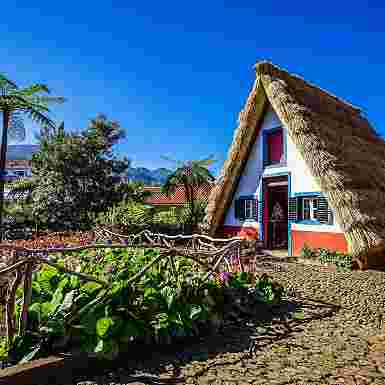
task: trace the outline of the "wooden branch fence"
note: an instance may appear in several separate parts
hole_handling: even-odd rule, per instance
[[[206,271],[204,282],[224,264],[229,272],[235,264],[238,270],[243,271],[241,260],[241,238],[217,239],[202,235],[192,235],[188,236],[182,235],[171,236],[162,234],[154,234],[146,230],[137,234],[127,235],[117,234],[105,229],[97,229],[94,234],[96,243],[82,246],[58,248],[32,249],[8,244],[0,244],[0,250],[11,250],[12,254],[9,265],[0,271],[0,281],[3,303],[5,302],[5,316],[6,336],[10,344],[16,332],[17,322],[15,312],[17,288],[23,283],[23,296],[21,303],[21,310],[18,322],[20,336],[26,332],[27,324],[28,308],[31,302],[32,290],[32,273],[40,268],[41,264],[47,264],[54,267],[60,271],[78,277],[82,280],[96,282],[108,288],[110,283],[99,280],[91,276],[77,272],[59,265],[50,256],[59,253],[63,254],[71,252],[78,252],[89,249],[94,249],[160,248],[160,253],[139,272],[129,279],[128,284],[133,285],[140,280],[147,270],[160,261],[166,259],[170,269],[175,270],[174,259],[179,256],[192,259]],[[96,242],[115,239],[121,243],[101,244]],[[90,308],[96,302],[104,299],[98,297],[93,301],[89,303],[85,310]],[[70,319],[77,318],[81,314],[71,314]]]

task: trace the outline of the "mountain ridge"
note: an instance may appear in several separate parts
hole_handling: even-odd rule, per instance
[[[129,167],[127,171],[128,182],[141,182],[147,185],[155,186],[164,184],[168,177],[173,171],[169,169],[165,168],[158,168],[153,170],[143,167]]]

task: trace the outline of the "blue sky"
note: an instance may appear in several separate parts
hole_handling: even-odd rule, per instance
[[[54,94],[65,96],[68,100],[64,105],[53,108],[53,119],[65,121],[66,128],[83,128],[99,111],[120,122],[127,132],[127,137],[116,149],[133,160],[133,165],[153,168],[171,165],[160,158],[164,153],[178,159],[198,159],[213,154],[217,161],[215,171],[223,163],[233,136],[238,114],[254,81],[253,66],[257,60],[268,59],[362,108],[378,132],[385,136],[384,113],[383,109],[385,82],[383,71],[385,63],[385,8],[381,1],[354,2],[350,1],[297,2],[219,1],[169,2],[109,1],[76,1],[56,2],[49,1],[29,2],[16,0],[2,4],[2,21],[0,25],[0,71],[21,85],[36,82],[46,83]]]

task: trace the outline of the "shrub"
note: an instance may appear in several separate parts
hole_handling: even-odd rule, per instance
[[[336,265],[338,271],[341,271],[352,270],[353,264],[351,255],[338,252],[323,248],[322,248],[318,250],[318,253],[319,259],[321,263],[330,263]]]
[[[153,223],[158,224],[168,224],[173,225],[180,224],[181,219],[176,210],[172,208],[166,211],[160,211],[154,214],[153,221]]]
[[[111,207],[104,213],[99,214],[96,221],[97,224],[105,226],[115,226],[124,228],[128,231],[137,231],[137,229],[145,228],[151,225],[154,215],[154,210],[153,208],[143,204],[131,201],[123,201]]]
[[[353,266],[352,257],[351,255],[342,253],[324,248],[320,248],[316,250],[312,249],[305,244],[301,252],[301,257],[308,259],[318,259],[322,263],[333,264],[337,267],[337,271],[343,271],[352,270]]]
[[[207,202],[198,200],[194,202],[194,206],[190,206],[192,205],[190,203],[186,203],[180,215],[180,223],[188,224],[197,225],[203,222],[205,215],[205,211],[207,206]]]
[[[284,292],[284,288],[280,284],[276,282],[270,277],[266,274],[263,274],[260,278],[256,283],[256,295],[259,300],[264,303],[271,304],[278,304],[281,300]]]
[[[305,259],[309,259],[314,258],[317,256],[315,251],[310,248],[307,244],[306,242],[301,250],[301,252],[300,256]]]

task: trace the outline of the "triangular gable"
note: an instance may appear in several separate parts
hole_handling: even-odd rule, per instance
[[[385,165],[385,143],[374,131],[367,120],[361,116],[359,109],[340,99],[269,63],[264,62],[256,65],[256,80],[239,117],[239,124],[219,179],[210,196],[206,219],[213,235],[222,224],[226,210],[230,203],[240,176],[253,144],[269,101],[285,127],[292,141],[303,157],[312,175],[316,179],[327,199],[329,204],[335,211],[337,220],[343,229],[351,250],[356,255],[376,245],[384,243],[385,235]]]

